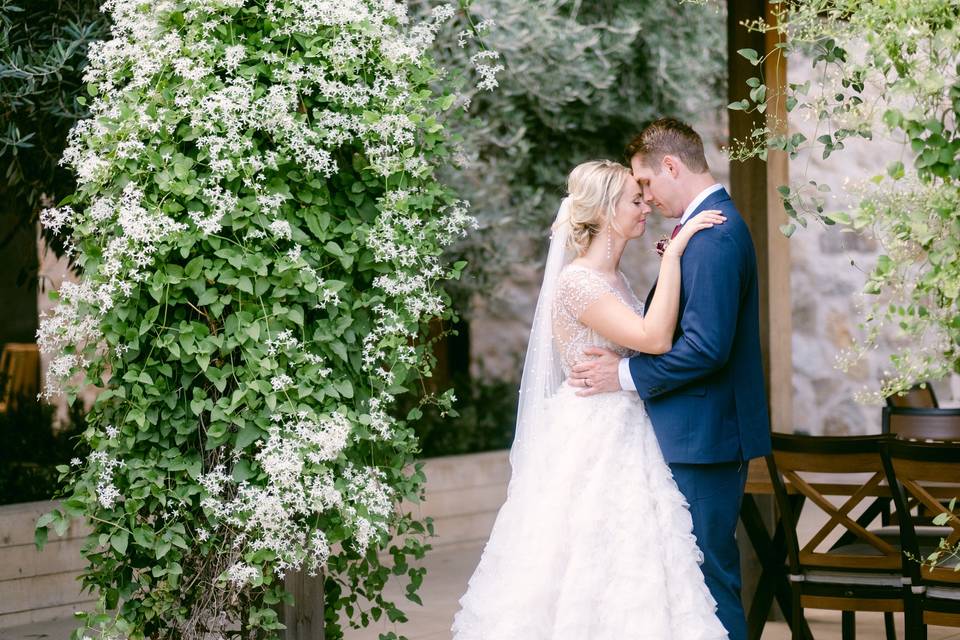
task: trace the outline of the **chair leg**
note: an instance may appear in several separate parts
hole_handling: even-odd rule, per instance
[[[896,631],[894,621],[894,616],[892,612],[884,612],[884,621],[886,640],[897,640]]]
[[[792,640],[807,640],[804,633],[804,615],[801,600],[801,591],[798,583],[791,583],[792,625],[791,623]]]
[[[904,615],[906,640],[926,640],[927,636],[927,628],[923,621],[923,607],[921,601],[921,596],[910,593],[905,600],[905,610]]]
[[[842,630],[841,634],[842,640],[855,640],[856,635],[855,626],[855,611],[842,611]]]

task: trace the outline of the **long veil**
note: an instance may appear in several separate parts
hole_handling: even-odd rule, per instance
[[[510,462],[515,474],[521,468],[528,453],[534,449],[533,444],[538,434],[537,426],[542,423],[548,400],[562,384],[565,378],[553,338],[552,311],[560,271],[571,258],[568,254],[567,243],[570,227],[568,223],[570,199],[565,197],[561,204],[552,228],[551,240],[546,262],[543,281],[535,311],[523,369],[520,391],[516,431],[510,454]]]

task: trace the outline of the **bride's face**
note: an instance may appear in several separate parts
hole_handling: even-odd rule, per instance
[[[615,229],[629,240],[641,237],[645,231],[647,215],[651,212],[651,208],[645,201],[636,180],[628,179],[618,199],[613,220]]]

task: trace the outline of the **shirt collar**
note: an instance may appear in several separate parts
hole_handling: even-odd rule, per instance
[[[717,183],[700,192],[686,208],[680,220],[680,225],[685,224],[705,199],[713,193],[723,188],[723,184]]]

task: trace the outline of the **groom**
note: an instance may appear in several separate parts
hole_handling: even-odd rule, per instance
[[[645,403],[666,460],[679,487],[689,503],[697,541],[704,555],[703,571],[708,586],[718,604],[718,615],[732,640],[746,639],[746,623],[740,596],[741,583],[738,550],[735,534],[749,459],[770,453],[769,421],[760,351],[757,265],[750,233],[726,191],[712,176],[707,165],[700,136],[685,123],[665,117],[646,127],[628,146],[632,171],[642,190],[644,199],[668,218],[679,219],[674,236],[689,219],[706,210],[720,210],[727,218],[726,223],[694,235],[682,257],[682,282],[679,319],[671,352],[659,356],[641,355],[622,359],[612,351],[591,347],[585,352],[598,358],[573,367],[570,384],[584,387],[579,396],[621,390],[636,390]]]

